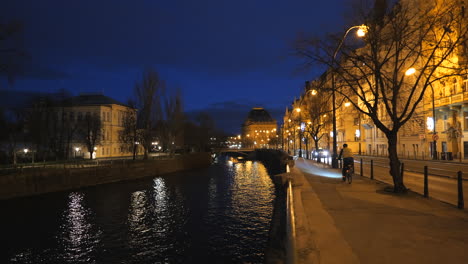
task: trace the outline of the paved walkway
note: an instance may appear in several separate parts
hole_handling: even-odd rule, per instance
[[[454,206],[432,199],[427,199],[418,194],[411,193],[399,195],[383,191],[388,185],[365,178],[355,177],[352,184],[342,183],[339,169],[330,169],[327,165],[319,164],[309,160],[299,159],[291,172],[294,182],[293,189],[296,213],[297,255],[298,263],[344,264],[349,263],[389,264],[398,263],[445,263],[456,264],[468,263],[468,210],[459,210]]]

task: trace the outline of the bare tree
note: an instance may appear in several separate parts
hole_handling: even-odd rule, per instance
[[[139,110],[138,113],[138,120],[137,124],[139,129],[140,140],[144,150],[144,159],[148,159],[148,153],[152,146],[153,139],[155,134],[155,126],[158,121],[162,119],[161,99],[161,95],[165,87],[164,81],[160,79],[158,73],[154,70],[147,70],[144,74],[142,82],[136,84],[134,89],[136,97],[136,105]]]
[[[165,112],[166,116],[164,124],[165,122],[166,129],[163,130],[168,134],[163,137],[169,142],[167,142],[171,153],[175,151],[175,144],[184,142],[180,142],[184,136],[180,134],[184,131],[183,130],[184,121],[185,119],[183,110],[182,97],[179,91],[174,97],[168,99],[165,104]]]
[[[363,115],[368,116],[376,127],[384,133],[387,139],[390,170],[394,185],[394,192],[404,192],[406,189],[400,169],[400,162],[397,152],[397,136],[401,127],[410,120],[422,99],[426,90],[431,84],[447,77],[459,74],[457,61],[467,35],[467,23],[463,7],[452,0],[430,1],[415,1],[401,0],[388,13],[383,5],[375,5],[374,9],[362,9],[360,21],[365,23],[367,31],[363,45],[358,47],[340,38],[331,38],[327,40],[307,39],[300,41],[297,50],[299,55],[308,58],[313,62],[329,67],[330,80],[336,79],[336,84],[329,87],[348,100]],[[386,1],[375,1],[381,3]]]
[[[95,151],[96,146],[100,144],[101,140],[102,132],[102,123],[100,118],[98,114],[94,113],[95,114],[89,114],[85,115],[84,119],[80,121],[78,132],[77,134],[80,140],[84,142],[90,155],[90,159],[93,159],[93,154]]]
[[[314,142],[315,150],[319,149],[319,143],[325,134],[324,130],[330,121],[330,114],[331,112],[330,105],[326,103],[328,102],[330,98],[329,93],[325,93],[320,95],[315,94],[317,90],[322,89],[323,82],[320,80],[315,80],[307,89],[305,95],[305,109],[304,113],[308,123],[305,129],[305,133],[309,135]],[[318,161],[320,161],[320,154],[318,157]]]
[[[120,135],[120,141],[123,148],[131,150],[133,156],[133,160],[137,159],[136,158],[137,148],[137,142],[139,142],[139,137],[137,123],[137,114],[136,109],[134,109],[134,102],[129,102],[130,109],[123,114],[123,129]]]
[[[0,123],[2,127],[0,134],[1,138],[3,138],[7,144],[7,152],[10,157],[13,164],[16,164],[17,160],[17,152],[19,147],[19,144],[24,142],[25,136],[24,132],[25,116],[25,111],[21,109],[11,109],[4,112],[3,118]]]
[[[205,112],[201,112],[197,114],[196,119],[197,122],[199,127],[199,132],[198,136],[199,146],[201,151],[206,151],[210,146],[210,138],[214,136],[215,134],[215,123],[212,117],[209,113]]]

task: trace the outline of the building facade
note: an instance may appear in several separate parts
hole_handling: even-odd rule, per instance
[[[122,133],[124,129],[126,118],[130,115],[136,116],[136,109],[132,108],[109,97],[99,94],[83,94],[65,100],[60,107],[55,108],[55,113],[59,122],[62,120],[73,126],[73,134],[68,147],[70,157],[77,157],[90,158],[90,154],[94,158],[105,158],[129,156],[133,154],[131,144],[125,144],[122,139]],[[90,136],[95,137],[95,145],[92,151],[89,150],[88,142]],[[91,124],[88,120],[94,120]]]
[[[243,147],[252,148],[274,148],[278,146],[279,139],[276,132],[277,130],[277,123],[265,109],[260,107],[256,107],[251,109],[245,121],[242,125],[242,139]]]
[[[450,27],[434,27],[435,33],[421,42],[422,50],[426,47],[430,51],[436,44],[435,55],[425,62],[422,58],[410,59],[404,63],[400,61],[395,63],[403,70],[412,67],[413,71],[409,73],[403,71],[399,80],[407,80],[402,83],[396,83],[397,88],[408,86],[396,95],[388,94],[398,98],[403,102],[409,102],[408,108],[416,107],[414,111],[406,122],[399,130],[397,137],[398,141],[397,148],[398,155],[403,158],[459,160],[468,159],[468,44],[465,36],[468,16],[465,12],[464,1],[456,1],[442,0],[430,2],[422,1],[409,1],[403,0],[403,6],[417,9],[419,5],[431,5],[433,14],[458,14],[460,19],[451,23]],[[355,94],[341,94],[346,92],[346,88],[341,88],[335,101],[329,100],[328,104],[336,106],[336,136],[338,149],[346,142],[354,152],[367,155],[387,156],[389,147],[386,135],[380,130],[369,116],[357,110],[356,106],[360,106],[363,98],[375,98],[376,94],[367,92],[375,88],[374,79],[360,76],[365,82],[364,86],[360,83],[354,83],[358,90]],[[391,110],[398,114],[405,114],[404,103],[401,109],[389,109],[382,103],[378,103],[375,108],[376,118],[385,125],[393,124],[391,118],[387,113]],[[333,127],[329,122],[326,126],[321,144],[329,146],[333,135]],[[432,77],[412,87],[410,83],[420,76],[425,76],[429,71]],[[448,56],[444,57],[444,53],[452,43],[459,41],[462,36],[461,42]],[[413,94],[424,90],[421,101],[416,104],[416,96],[412,99]],[[286,111],[283,127],[287,127],[292,111]],[[362,57],[368,54],[368,49],[364,48],[355,52]],[[328,76],[326,87],[333,87]],[[303,100],[307,94],[307,88],[299,101]],[[292,141],[282,137],[297,146],[296,139]],[[291,137],[291,129],[285,134]],[[439,43],[434,43],[433,39],[438,39]],[[362,74],[367,69],[362,66]],[[355,64],[353,68],[361,67]],[[293,110],[296,104],[296,100],[293,104]],[[347,70],[346,65],[342,68]],[[351,69],[348,73],[353,74]]]

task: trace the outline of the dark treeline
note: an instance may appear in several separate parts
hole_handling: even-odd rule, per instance
[[[76,159],[73,148],[78,144],[85,147],[84,151],[91,153],[95,152],[96,147],[101,145],[106,136],[103,132],[105,127],[100,112],[83,112],[83,116],[76,116],[70,109],[73,105],[73,95],[65,89],[53,94],[33,94],[23,95],[22,103],[6,103],[4,98],[0,108],[0,164],[14,164],[22,162],[36,162],[66,160]],[[213,120],[209,113],[203,112],[198,113],[195,117],[190,119],[184,111],[180,91],[171,96],[156,71],[150,70],[144,72],[142,80],[135,85],[134,90],[135,96],[127,102],[127,111],[124,113],[118,135],[119,146],[136,159],[139,155],[144,159],[148,158],[150,152],[156,151],[169,154],[204,151],[208,151],[212,148],[222,146],[227,136],[217,129]],[[158,149],[152,144],[158,141]],[[14,91],[7,94],[15,94]],[[89,158],[94,157],[90,153]]]

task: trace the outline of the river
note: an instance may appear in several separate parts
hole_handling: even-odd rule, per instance
[[[69,192],[63,192],[10,200],[0,202],[2,215],[0,220],[1,242],[2,246],[0,263],[260,263],[264,261],[272,215],[275,196],[274,186],[268,173],[262,163],[251,161],[235,163],[224,159],[204,170],[189,171],[135,181],[102,185]]]

